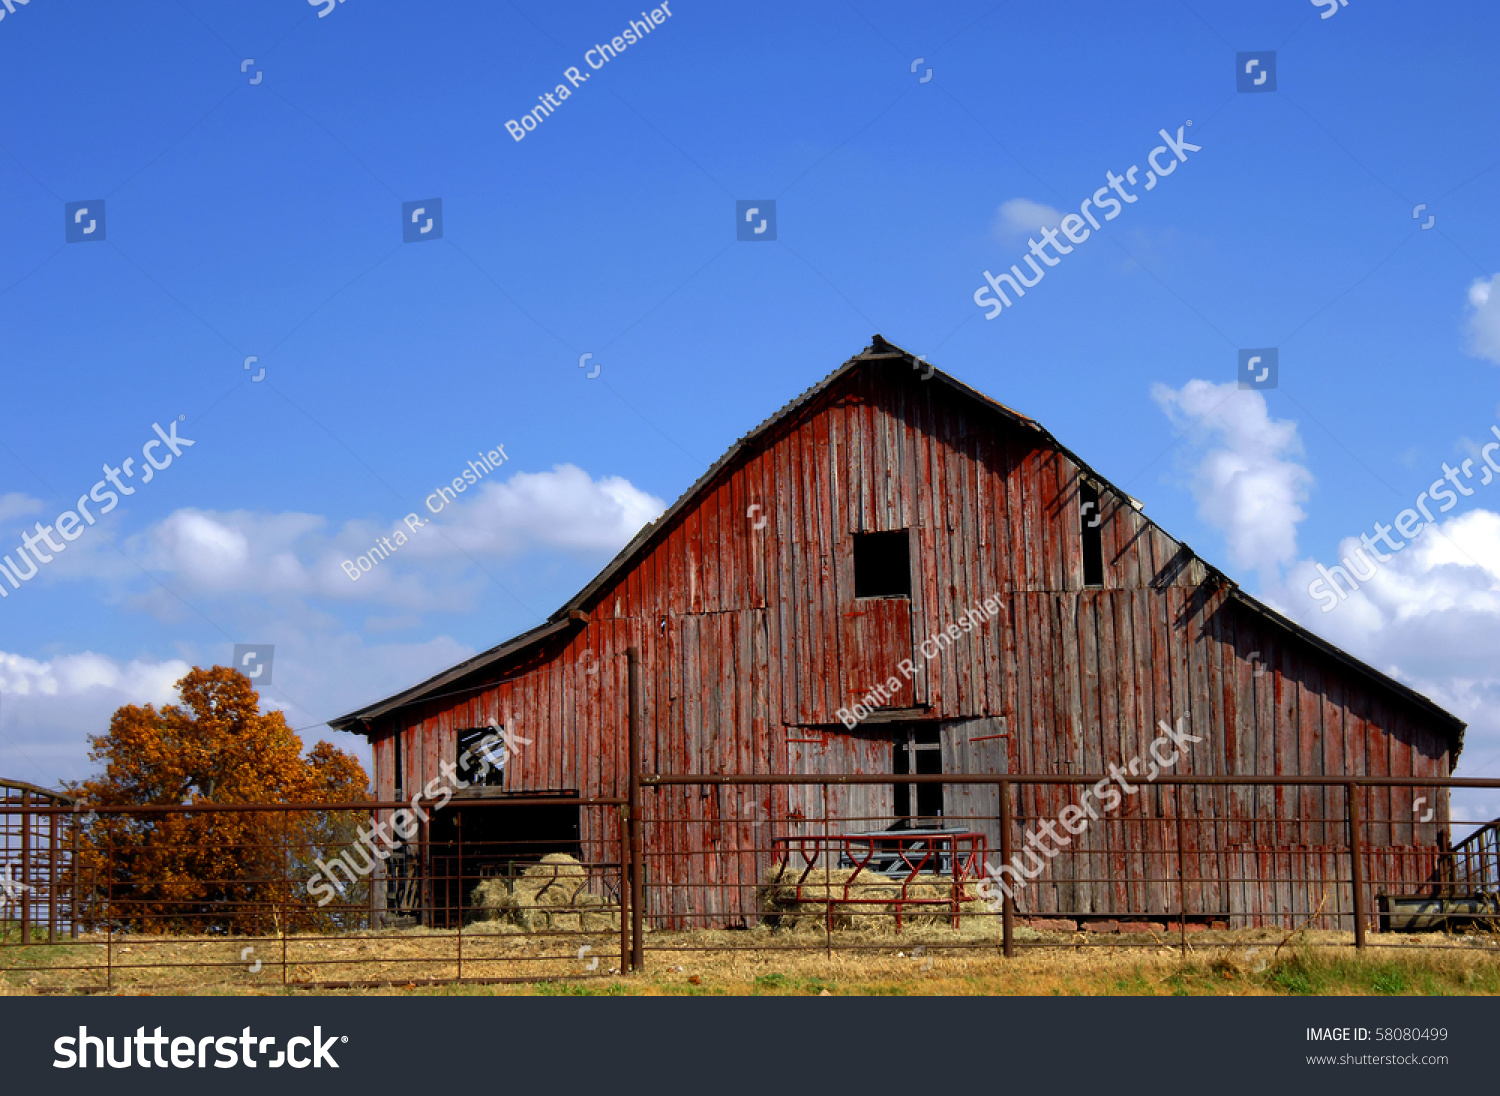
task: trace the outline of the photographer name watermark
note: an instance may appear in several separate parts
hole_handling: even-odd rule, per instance
[[[598,71],[629,48],[642,42],[672,16],[668,2],[663,2],[659,6],[640,13],[640,20],[631,19],[627,28],[606,43],[596,44],[585,53],[584,62],[591,70]],[[517,144],[554,114],[567,99],[591,77],[591,73],[583,73],[578,66],[570,66],[564,70],[565,83],[558,83],[553,90],[537,96],[539,103],[516,119],[506,120],[505,127]]]
[[[415,511],[402,518],[405,529],[398,525],[390,534],[379,537],[368,551],[353,558],[341,561],[340,566],[353,581],[357,581],[401,548],[432,520],[420,518]],[[471,459],[461,474],[426,497],[425,506],[433,515],[438,513],[471,485],[476,485],[487,474],[495,471],[508,459],[502,444],[495,450],[477,453],[477,460]]]
[[[974,632],[1003,611],[1003,606],[998,597],[990,596],[975,604],[945,629],[933,634],[918,647],[924,661],[931,661],[966,634]],[[903,659],[898,664],[897,670],[902,676],[891,675],[884,681],[867,690],[863,697],[851,707],[838,709],[835,714],[846,728],[852,729],[880,708],[886,706],[901,692],[905,681],[910,681],[916,673],[917,665],[913,659]]]

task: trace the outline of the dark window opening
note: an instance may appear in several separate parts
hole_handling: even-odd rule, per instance
[[[394,795],[396,799],[403,799],[403,776],[402,731],[397,731],[393,738],[393,759],[394,773],[393,777]]]
[[[1082,482],[1079,489],[1080,509],[1080,525],[1083,559],[1084,585],[1088,587],[1102,587],[1104,583],[1102,532],[1102,513],[1098,488],[1093,484]]]
[[[505,787],[505,763],[509,753],[506,746],[499,742],[490,744],[481,749],[479,744],[486,736],[495,734],[493,727],[480,727],[460,730],[457,734],[455,763],[459,766],[459,777],[468,787]]]
[[[893,531],[853,534],[855,598],[894,597],[911,597],[911,576],[909,542],[909,530],[902,529]]]
[[[941,745],[937,728],[909,728],[894,743],[893,770],[894,775],[942,774]],[[897,784],[894,789],[894,809],[898,827],[931,825],[940,821],[943,811],[943,784]]]

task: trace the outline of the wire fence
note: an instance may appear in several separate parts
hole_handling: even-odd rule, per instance
[[[1447,787],[1500,787],[1500,781],[1369,779],[1163,777],[1151,791],[1084,809],[1080,791],[1105,777],[870,775],[639,776],[628,798],[471,794],[437,802],[105,808],[16,794],[3,800],[4,911],[0,918],[0,977],[42,992],[387,986],[611,977],[681,953],[887,952],[898,947],[1013,956],[1029,948],[1236,947],[1246,931],[1275,927],[1315,946],[1441,946],[1456,935],[1490,938],[1500,924],[1500,854],[1496,825],[1447,818]],[[964,817],[850,811],[847,805],[919,783],[969,790]],[[1471,824],[1479,827],[1455,846],[1447,835]]]

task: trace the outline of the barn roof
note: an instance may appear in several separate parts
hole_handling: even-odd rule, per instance
[[[583,608],[592,596],[632,565],[654,537],[669,526],[743,452],[865,362],[903,360],[922,373],[923,378],[944,385],[1020,426],[1036,432],[1047,444],[1061,452],[1097,482],[1122,498],[1130,498],[1038,423],[957,380],[876,334],[871,344],[746,433],[693,483],[659,518],[643,527],[594,579],[540,625],[397,694],[328,722],[336,730],[350,730],[425,699],[473,690],[449,688],[479,672],[502,665],[515,656],[584,620]],[[1241,589],[1230,577],[1197,556],[1184,543],[1182,547],[1207,569],[1211,581],[1226,588],[1231,599],[1292,636],[1334,658],[1381,689],[1394,693],[1433,717],[1449,731],[1454,764],[1460,752],[1466,723],[1414,690],[1305,629]],[[474,688],[486,688],[494,682],[488,679]],[[1142,513],[1141,518],[1160,529]]]

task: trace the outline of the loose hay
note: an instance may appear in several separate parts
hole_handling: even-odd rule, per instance
[[[956,885],[951,877],[922,873],[907,881],[864,869],[807,868],[801,864],[772,864],[757,892],[758,907],[768,925],[784,930],[853,930],[879,935],[896,933],[898,909],[902,929],[951,926]],[[960,926],[988,925],[994,918],[976,916],[988,912],[988,904],[973,897],[973,884],[958,884]],[[938,900],[930,904],[911,899]]]
[[[512,878],[492,878],[481,883],[471,892],[470,903],[477,921],[495,921],[514,926],[525,932],[564,931],[605,932],[619,929],[618,911],[605,908],[605,899],[588,891],[588,872],[584,865],[568,854],[552,853],[522,871],[520,876]]]

